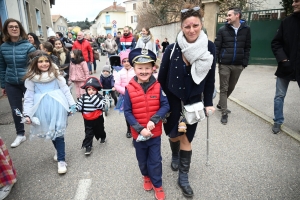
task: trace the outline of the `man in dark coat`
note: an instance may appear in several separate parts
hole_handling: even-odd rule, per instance
[[[228,120],[228,113],[231,113],[227,108],[227,99],[233,91],[241,73],[248,64],[251,46],[251,35],[250,28],[243,19],[241,21],[241,10],[237,8],[230,8],[227,14],[226,20],[227,20],[226,24],[219,29],[215,41],[216,51],[216,55],[218,60],[219,66],[220,88],[220,99],[217,108],[222,110],[222,114],[221,123],[226,125]]]
[[[280,133],[280,128],[284,121],[283,110],[284,100],[288,87],[290,81],[297,81],[300,88],[300,85],[300,27],[300,0],[294,0],[292,5],[294,12],[289,16],[282,21],[276,34],[274,38],[271,43],[272,50],[275,56],[278,63],[278,67],[275,75],[277,76],[276,85],[276,91],[274,101],[274,124],[272,130],[274,134]]]

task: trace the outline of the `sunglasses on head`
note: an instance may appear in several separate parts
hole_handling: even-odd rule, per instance
[[[191,9],[182,9],[181,12],[182,14],[190,11],[194,11],[193,12],[201,10],[200,9],[200,7],[195,7]]]
[[[130,62],[129,61],[129,60],[123,60],[122,63]]]

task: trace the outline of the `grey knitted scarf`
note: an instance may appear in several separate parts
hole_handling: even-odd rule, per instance
[[[142,41],[146,44],[149,40],[150,42],[151,36],[152,35],[143,35],[142,37]]]
[[[200,84],[200,83],[206,76],[208,72],[211,68],[211,66],[213,62],[213,56],[208,50],[208,40],[207,36],[202,29],[201,32],[199,36],[195,42],[193,43],[188,43],[182,31],[180,31],[177,37],[177,40],[183,54],[187,61],[192,65],[191,72],[191,73],[193,80],[196,84]]]

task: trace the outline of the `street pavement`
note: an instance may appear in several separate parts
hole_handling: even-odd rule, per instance
[[[207,154],[206,138],[207,120],[199,123],[195,137],[192,144],[193,148],[192,161],[189,176],[191,185],[195,193],[194,200],[205,199],[209,200],[220,199],[286,199],[295,200],[300,198],[300,142],[292,138],[284,132],[274,135],[271,131],[271,124],[240,105],[247,105],[272,118],[273,101],[275,90],[274,66],[249,66],[243,72],[235,90],[232,95],[238,102],[228,101],[228,108],[233,111],[229,116],[229,121],[227,125],[220,124],[221,112],[217,111],[210,118],[209,139],[209,165],[206,165]],[[105,128],[107,135],[107,142],[100,145],[99,141],[94,140],[93,152],[89,157],[85,156],[81,145],[84,138],[84,129],[82,116],[79,112],[70,117],[66,137],[66,157],[68,165],[68,172],[64,175],[57,175],[57,163],[53,161],[54,149],[50,141],[28,140],[13,150],[10,145],[16,137],[14,127],[9,118],[9,105],[6,97],[0,99],[0,133],[9,150],[10,155],[18,173],[18,180],[7,200],[63,200],[67,199],[84,200],[112,199],[116,200],[155,199],[153,191],[147,192],[143,190],[141,177],[135,156],[135,151],[130,140],[125,137],[126,126],[123,114],[111,109],[105,119]],[[167,137],[163,133],[162,138],[163,185],[166,195],[166,199],[175,200],[185,199],[177,185],[177,172],[173,172],[170,167],[171,154]],[[285,103],[286,126],[299,133],[299,107],[296,103],[296,99],[299,95],[299,89],[295,83],[291,83]],[[100,71],[106,60],[102,56],[95,76],[100,77]],[[218,100],[218,96],[213,100],[216,106]],[[218,75],[216,71],[216,83],[218,83]],[[29,129],[27,125],[26,129],[27,133]],[[241,102],[245,104],[237,104]]]

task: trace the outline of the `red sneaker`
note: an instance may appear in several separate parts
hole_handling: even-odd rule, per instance
[[[155,198],[158,200],[164,200],[165,198],[165,194],[162,187],[156,188],[153,186],[153,187],[155,194]]]
[[[147,176],[145,176],[143,177],[144,181],[144,186],[143,184],[144,190],[148,191],[152,190],[153,186],[152,188],[152,183],[149,177]]]

